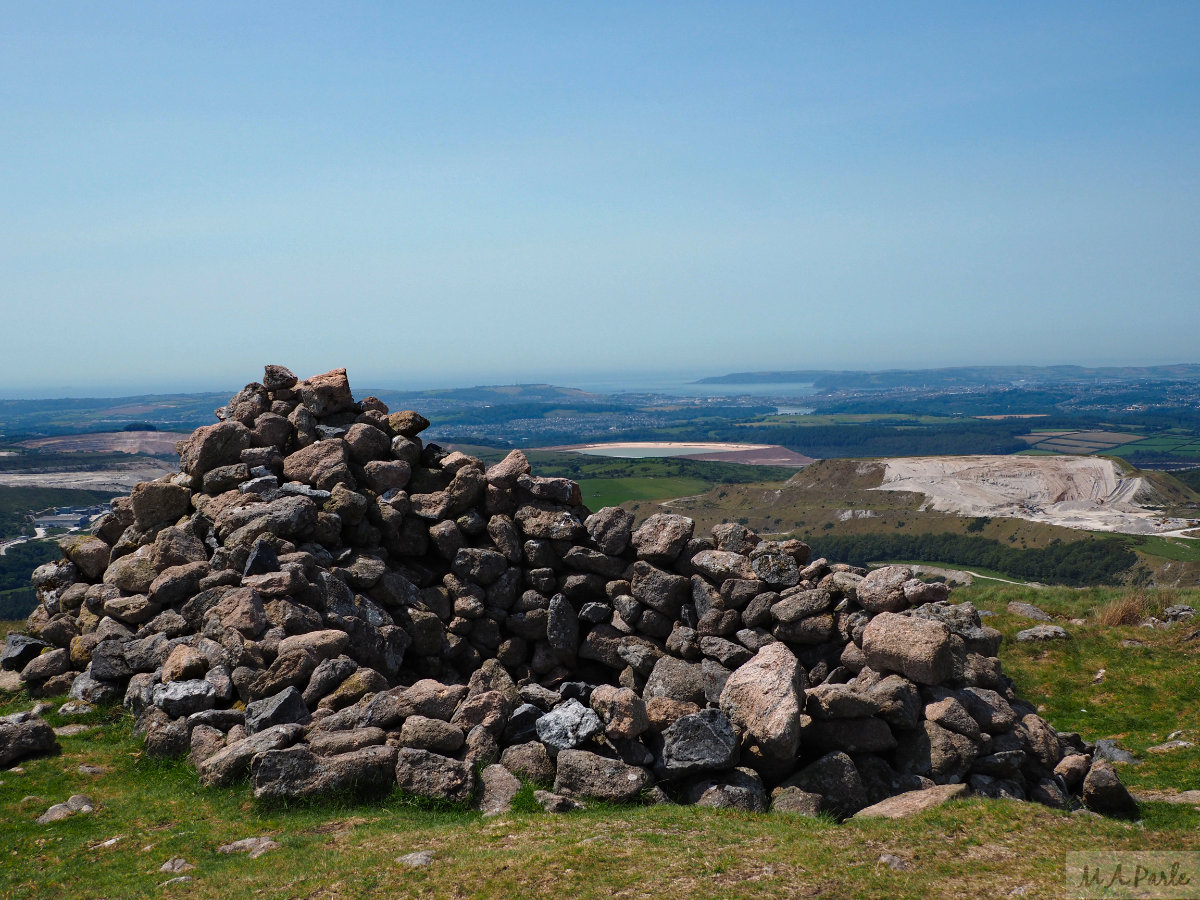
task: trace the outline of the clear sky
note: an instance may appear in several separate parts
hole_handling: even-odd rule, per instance
[[[1200,361],[1200,2],[814,3],[32,2],[3,2],[0,32],[0,396],[39,396],[236,388],[281,362],[302,376],[346,365],[354,385],[423,387],[546,380],[569,384],[599,373],[681,370],[704,375],[751,369],[927,367],[992,363],[1139,364]]]

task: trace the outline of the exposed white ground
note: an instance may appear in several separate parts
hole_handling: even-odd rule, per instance
[[[1094,457],[1005,456],[951,456],[883,459],[884,475],[878,490],[906,491],[924,494],[928,499],[924,507],[965,516],[1012,517],[1080,529],[1138,534],[1174,534],[1197,526],[1197,521],[1166,517],[1143,502],[1154,494],[1142,477],[1124,477],[1112,460]]]
[[[56,472],[0,473],[0,486],[19,487],[65,488],[112,491],[119,493],[128,493],[138,482],[156,479],[167,473],[178,471],[178,465],[173,467],[154,459],[136,463],[127,467],[80,471]]]

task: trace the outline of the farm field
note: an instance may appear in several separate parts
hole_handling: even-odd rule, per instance
[[[1025,453],[1039,452],[1082,455],[1091,454],[1126,456],[1141,454],[1157,454],[1179,457],[1182,461],[1200,456],[1200,438],[1191,432],[1148,434],[1099,430],[1087,431],[1057,431],[1035,432],[1016,436],[1030,447]]]
[[[619,478],[585,478],[578,481],[584,504],[594,511],[607,506],[617,506],[630,501],[660,501],[704,493],[712,486],[709,482],[694,478],[662,477],[637,477]]]

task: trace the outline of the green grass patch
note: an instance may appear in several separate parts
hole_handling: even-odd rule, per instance
[[[660,500],[700,494],[709,490],[712,485],[708,482],[699,479],[685,478],[634,477],[630,478],[585,478],[578,481],[584,504],[593,510],[634,500]]]
[[[1200,701],[1194,686],[1200,673],[1196,647],[1200,641],[1200,621],[1179,623],[1164,631],[1137,626],[1104,627],[1096,621],[1101,608],[1121,594],[1121,589],[1049,589],[1033,592],[1004,585],[978,584],[954,592],[954,601],[971,600],[977,607],[999,613],[986,621],[1004,634],[1003,667],[1016,685],[1018,695],[1038,705],[1042,715],[1061,731],[1076,731],[1089,741],[1111,737],[1143,759],[1141,764],[1120,767],[1121,778],[1132,788],[1183,789],[1200,784]],[[1055,616],[1071,636],[1071,640],[1028,644],[1016,643],[1016,632],[1037,623],[1006,613],[1009,600],[1027,600]],[[1200,609],[1200,591],[1161,591],[1156,599],[1159,606],[1183,603]],[[1165,742],[1176,731],[1198,746],[1167,753],[1149,753],[1147,748]],[[1085,619],[1082,625],[1072,624],[1070,619]]]
[[[1170,560],[1188,562],[1200,562],[1200,540],[1184,538],[1171,538],[1152,536],[1134,538],[1130,541],[1132,548],[1148,555]]]

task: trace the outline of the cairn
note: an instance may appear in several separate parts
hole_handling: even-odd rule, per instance
[[[520,450],[492,466],[420,439],[429,421],[413,411],[391,413],[378,398],[353,399],[344,368],[300,381],[287,368],[267,365],[264,379],[239,391],[210,424],[179,443],[180,473],[138,485],[99,520],[91,535],[63,538],[64,559],[38,568],[33,577],[39,600],[25,635],[10,635],[0,665],[18,671],[30,694],[125,706],[136,717],[148,754],[189,755],[204,785],[226,785],[249,775],[256,797],[298,797],[353,787],[385,792],[395,785],[416,794],[501,808],[523,777],[555,789],[538,795],[552,809],[584,797],[624,802],[656,800],[846,817],[901,794],[920,791],[917,801],[966,793],[1025,800],[1134,816],[1137,808],[1111,769],[1077,734],[1060,734],[1015,694],[996,657],[1001,638],[969,604],[951,605],[945,585],[924,583],[901,565],[868,571],[815,559],[799,540],[769,541],[734,523],[697,536],[691,518],[663,513],[639,524],[621,507],[589,512],[575,482],[535,476]]]

